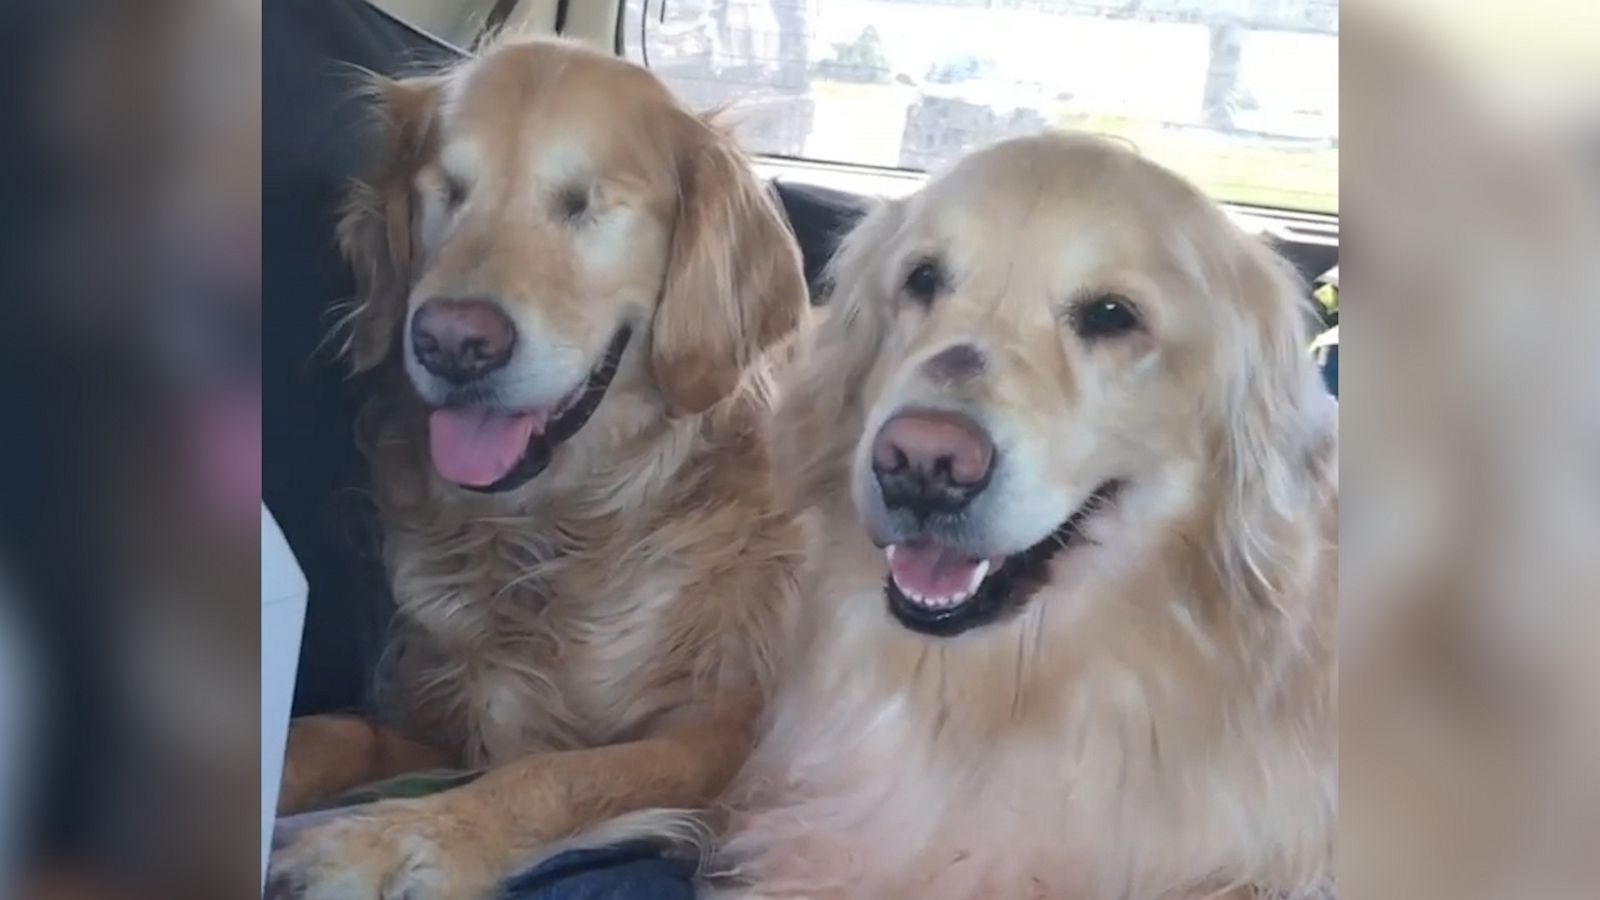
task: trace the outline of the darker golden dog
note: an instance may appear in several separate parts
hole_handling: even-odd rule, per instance
[[[311,898],[488,897],[503,877],[603,820],[643,807],[704,805],[744,760],[769,679],[771,651],[795,591],[796,530],[774,504],[768,456],[771,357],[800,326],[808,304],[798,252],[779,212],[729,139],[681,107],[648,71],[562,42],[505,43],[445,74],[377,85],[384,134],[373,172],[357,186],[340,233],[360,283],[346,350],[357,371],[386,370],[395,376],[375,415],[374,477],[399,622],[384,672],[386,724],[339,717],[300,721],[292,732],[282,808],[302,809],[347,788],[416,768],[443,765],[487,768],[480,780],[426,799],[388,802],[303,832],[273,860],[276,894]]]

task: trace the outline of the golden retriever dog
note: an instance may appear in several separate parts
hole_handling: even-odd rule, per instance
[[[1292,896],[1320,890],[1330,875],[1336,800],[1336,413],[1308,354],[1307,296],[1288,268],[1190,185],[1125,148],[1091,137],[1056,135],[1007,141],[967,158],[913,197],[881,206],[847,238],[834,265],[835,307],[802,352],[778,418],[779,471],[799,498],[815,564],[802,579],[801,647],[785,661],[762,738],[726,800],[731,821],[713,862],[717,889],[737,898],[1071,898],[1075,900]]]
[[[423,799],[392,801],[300,831],[274,858],[274,895],[313,898],[482,898],[552,844],[638,807],[702,807],[720,792],[747,756],[772,669],[772,648],[798,593],[799,528],[781,513],[772,488],[768,438],[775,359],[808,314],[800,256],[781,214],[730,139],[681,107],[645,69],[562,42],[507,42],[444,74],[377,85],[385,133],[373,172],[357,185],[339,234],[359,280],[347,351],[356,371],[389,370],[395,378],[377,416],[373,475],[399,623],[383,674],[391,719],[317,718],[296,723],[286,765],[285,811],[307,808],[345,789],[413,769],[444,765],[487,769],[479,780]]]

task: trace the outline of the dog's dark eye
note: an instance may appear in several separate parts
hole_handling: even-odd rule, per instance
[[[1071,325],[1078,335],[1086,340],[1115,337],[1138,330],[1143,326],[1138,313],[1130,300],[1117,294],[1106,294],[1092,297],[1077,304],[1071,312]]]
[[[931,303],[935,297],[946,285],[946,275],[938,260],[925,259],[913,267],[908,274],[905,283],[905,290],[915,299],[925,304]]]
[[[588,212],[590,203],[588,190],[577,187],[570,187],[563,190],[558,197],[558,209],[562,217],[566,220],[571,221],[580,219]]]
[[[447,207],[452,210],[459,208],[467,199],[468,191],[467,186],[458,179],[447,176],[444,178],[445,198]]]

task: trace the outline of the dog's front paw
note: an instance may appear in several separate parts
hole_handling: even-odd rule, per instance
[[[476,840],[472,826],[438,805],[425,801],[389,801],[364,811],[309,827],[291,838],[271,859],[266,900],[481,900],[494,894],[500,876],[484,860],[482,843]]]

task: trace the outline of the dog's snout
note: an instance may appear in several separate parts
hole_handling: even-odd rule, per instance
[[[902,413],[889,420],[878,433],[872,449],[872,467],[886,505],[891,509],[904,509],[919,516],[960,511],[987,486],[994,462],[994,444],[987,432],[967,417],[945,412],[917,411]]]
[[[482,299],[433,298],[427,301],[417,310],[412,321],[412,342],[417,361],[429,372],[452,383],[463,384],[482,377],[506,365],[511,356],[516,336],[515,327],[508,315],[493,301]]]

